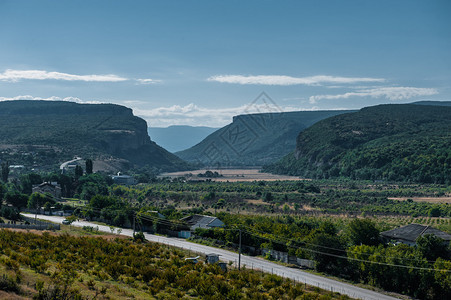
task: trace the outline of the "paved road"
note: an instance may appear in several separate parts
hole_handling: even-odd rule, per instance
[[[241,265],[249,268],[261,270],[264,272],[276,274],[300,282],[327,290],[347,295],[352,298],[370,300],[387,300],[398,299],[389,296],[341,282],[326,278],[296,269],[283,266],[277,264],[260,258],[241,255]],[[150,241],[166,244],[204,254],[215,253],[221,255],[221,261],[237,263],[238,259],[238,254],[233,252],[221,249],[189,242],[184,239],[165,237],[149,234],[145,234],[145,238]],[[111,232],[109,226],[99,225],[85,221],[72,222],[72,226],[91,226],[98,227],[100,231],[107,232]],[[38,215],[38,218],[51,221],[57,223],[62,223],[65,217]],[[122,235],[133,236],[133,230],[124,228],[121,233]],[[36,215],[23,213],[22,215],[33,218]]]
[[[65,162],[60,165],[60,170],[66,169],[68,164],[79,161],[79,160],[83,160],[81,159],[83,158],[77,157],[75,159],[68,161]]]

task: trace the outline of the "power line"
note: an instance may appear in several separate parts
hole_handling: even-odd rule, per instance
[[[261,234],[273,236],[273,234],[251,228],[245,225],[239,224],[240,227],[244,227],[249,230],[245,230],[238,228],[234,228],[228,229],[222,228],[222,230],[242,230],[247,233],[253,236],[280,243],[285,244],[285,246],[289,247],[293,249],[300,249],[319,254],[332,257],[367,263],[394,267],[398,267],[411,269],[433,271],[446,272],[451,273],[451,270],[444,269],[438,270],[438,269],[422,267],[393,264],[381,262],[366,260],[324,252],[304,247],[289,245],[280,241],[276,239],[264,236],[258,235],[250,230],[255,230]],[[153,222],[158,222],[161,224],[173,226],[186,226],[188,225],[181,222],[172,221],[160,218],[155,216],[147,215],[140,214],[138,218]],[[283,237],[278,238],[283,240],[297,243],[301,243],[315,247],[336,251],[369,256],[373,254],[355,252],[343,249],[339,249],[331,247],[305,242],[301,242],[290,239]],[[380,255],[380,257],[391,258],[397,258],[392,256]],[[101,210],[92,208],[90,209],[94,211],[101,212]],[[415,259],[404,258],[405,260],[416,261]],[[425,261],[429,263],[435,263],[430,261]],[[134,217],[137,217],[137,213],[135,213]],[[89,209],[85,209],[86,211]]]
[[[370,253],[363,253],[344,249],[340,249],[321,245],[311,243],[303,241],[298,241],[291,239],[283,237],[279,237],[279,238],[289,242],[294,242],[298,244],[300,243],[314,247],[322,248],[324,249],[342,252],[349,253],[364,255],[369,256],[374,255]],[[244,225],[242,226],[245,227],[249,229],[250,230],[258,231],[262,234],[273,235],[273,234],[254,229]],[[381,257],[390,258],[398,258],[394,256],[380,255]],[[433,265],[436,262],[427,260],[425,261]],[[405,260],[417,261],[418,260],[413,259],[405,258]],[[289,248],[289,245],[285,245],[288,246]]]
[[[319,251],[303,247],[298,247],[287,245],[285,246],[296,249],[300,249],[319,254],[333,257],[338,258],[368,263],[388,266],[405,268],[412,269],[422,270],[433,271],[446,272],[451,273],[451,270],[445,269],[438,269],[422,267],[393,264],[373,261],[365,260],[338,255]],[[271,241],[278,241],[276,240],[265,237],[260,237]],[[254,233],[247,231],[245,231],[249,234],[259,237]]]

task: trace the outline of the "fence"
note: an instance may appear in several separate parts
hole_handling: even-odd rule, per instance
[[[299,266],[312,269],[314,268],[314,261],[305,259],[302,259],[295,256],[291,256],[286,252],[279,251],[271,249],[261,249],[263,255],[269,255],[271,259]]]

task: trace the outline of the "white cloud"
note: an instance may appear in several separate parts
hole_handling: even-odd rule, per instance
[[[95,101],[86,101],[76,97],[60,97],[56,96],[46,97],[36,97],[29,95],[19,95],[21,96],[9,97],[0,97],[0,101],[4,101],[25,100],[35,100],[56,101],[61,101],[74,102],[82,104],[98,104],[103,103],[105,102]]]
[[[152,109],[142,109],[134,108],[133,110],[136,115],[142,117],[147,120],[149,126],[162,127],[173,125],[200,125],[216,127],[223,126],[231,122],[233,116],[243,112],[247,106],[233,108],[213,109],[200,107],[192,103],[189,104],[184,106],[176,105],[165,107],[160,107]]]
[[[250,105],[248,104],[236,107],[226,108],[220,108],[216,109],[201,107],[192,103],[185,106],[175,105],[167,107],[160,107],[152,109],[147,109],[133,108],[134,114],[147,120],[149,126],[156,127],[166,127],[172,125],[182,125],[201,126],[220,127],[224,126],[232,122],[233,117],[241,114],[260,113],[280,111],[280,109],[274,110],[266,104],[262,104]],[[291,111],[308,111],[317,110],[320,108],[316,107],[308,109],[292,106],[286,106],[281,109],[286,112]]]
[[[9,69],[4,72],[0,74],[0,80],[3,81],[17,82],[17,81],[25,79],[32,80],[55,80],[74,81],[97,82],[116,82],[127,81],[128,79],[111,74],[103,75],[79,75],[57,72],[50,72],[43,70],[13,70]]]
[[[365,82],[384,82],[386,79],[379,78],[357,77],[342,77],[321,75],[306,77],[294,77],[282,75],[258,75],[254,76],[232,75],[216,75],[208,78],[207,81],[212,81],[224,83],[231,83],[245,85],[277,85],[281,86],[298,85],[310,85],[333,84],[349,84]]]
[[[149,79],[136,79],[136,81],[140,84],[155,84],[163,82],[161,80]]]
[[[346,99],[352,97],[366,97],[379,98],[383,97],[393,101],[398,100],[404,100],[412,98],[419,96],[428,96],[438,94],[437,89],[431,88],[402,87],[378,87],[380,88],[363,89],[352,92],[342,94],[332,95],[331,94],[325,95],[317,95],[309,97],[309,102],[313,104],[319,100],[326,99],[330,100],[337,99]]]

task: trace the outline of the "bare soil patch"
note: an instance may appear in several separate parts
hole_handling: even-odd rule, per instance
[[[256,200],[254,199],[246,199],[245,201],[248,203],[256,205],[270,205],[270,204],[265,202],[261,199]]]
[[[101,159],[94,160],[93,165],[93,170],[94,172],[101,171],[114,174],[121,170],[125,168],[128,162],[129,161],[127,161],[123,159],[118,159],[108,158],[110,159],[105,159],[101,160]]]
[[[25,297],[23,297],[14,293],[9,293],[0,290],[0,299],[5,300],[16,300],[25,299],[29,299],[31,298]]]

